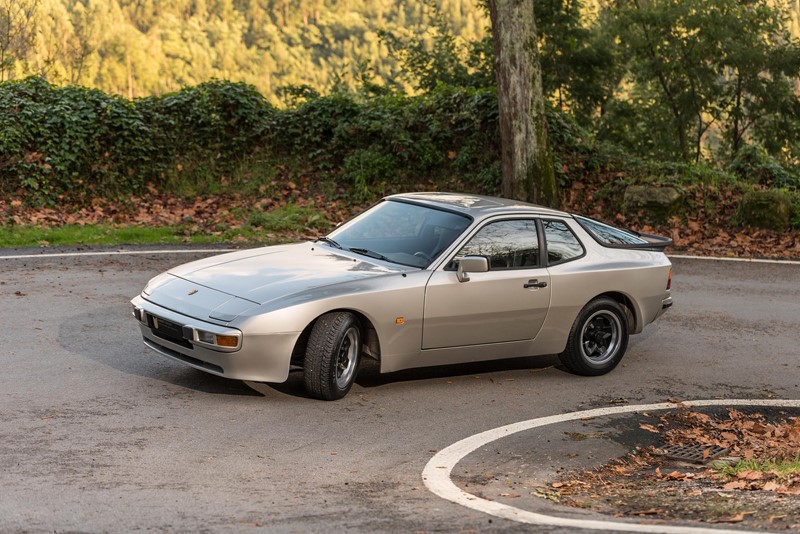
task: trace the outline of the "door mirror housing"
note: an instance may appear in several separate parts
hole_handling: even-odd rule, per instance
[[[484,256],[465,256],[460,259],[456,275],[459,282],[466,282],[470,280],[468,273],[480,273],[489,271],[489,264],[488,259]]]

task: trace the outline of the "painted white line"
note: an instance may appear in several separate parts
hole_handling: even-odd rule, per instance
[[[478,497],[459,488],[451,479],[452,470],[465,457],[479,448],[491,442],[526,430],[589,417],[599,417],[626,413],[674,409],[683,406],[693,407],[712,406],[759,406],[800,408],[800,400],[756,399],[730,399],[726,400],[705,400],[687,401],[680,404],[673,403],[621,406],[588,410],[528,420],[493,429],[468,437],[445,448],[432,457],[423,470],[422,477],[427,488],[435,494],[447,500],[490,515],[528,524],[594,530],[608,530],[670,534],[740,534],[748,531],[698,527],[645,524],[629,522],[590,520],[556,517],[528,511]]]
[[[764,259],[721,257],[689,256],[691,255],[668,255],[668,258],[672,259],[693,260],[720,261],[748,263],[780,264],[785,265],[793,265],[800,266],[800,260],[778,260]]]
[[[60,253],[28,254],[22,255],[0,255],[0,260],[5,259],[24,259],[47,258],[80,257],[78,256],[105,256],[128,255],[158,255],[204,253],[219,253],[232,252],[241,249],[179,249],[175,250],[125,250],[88,252]]]

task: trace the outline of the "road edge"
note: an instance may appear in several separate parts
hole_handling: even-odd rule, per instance
[[[465,457],[486,444],[520,432],[559,423],[585,418],[591,418],[628,413],[647,412],[690,407],[723,406],[751,406],[800,408],[800,400],[766,399],[712,399],[691,401],[606,407],[532,419],[495,428],[467,437],[441,450],[430,459],[422,473],[423,482],[431,492],[446,500],[493,516],[533,525],[593,530],[608,530],[670,534],[740,534],[753,531],[684,526],[658,525],[615,521],[572,519],[532,512],[494,501],[486,500],[461,489],[451,479],[452,470]]]

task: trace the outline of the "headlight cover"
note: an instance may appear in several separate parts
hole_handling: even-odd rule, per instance
[[[176,278],[168,273],[162,273],[151,279],[146,285],[142,292],[145,295],[151,295],[152,291],[161,286]]]

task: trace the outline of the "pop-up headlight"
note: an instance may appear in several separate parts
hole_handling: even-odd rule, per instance
[[[166,283],[175,278],[175,277],[167,273],[162,273],[151,279],[147,284],[143,290],[142,293],[149,296],[156,288]]]

